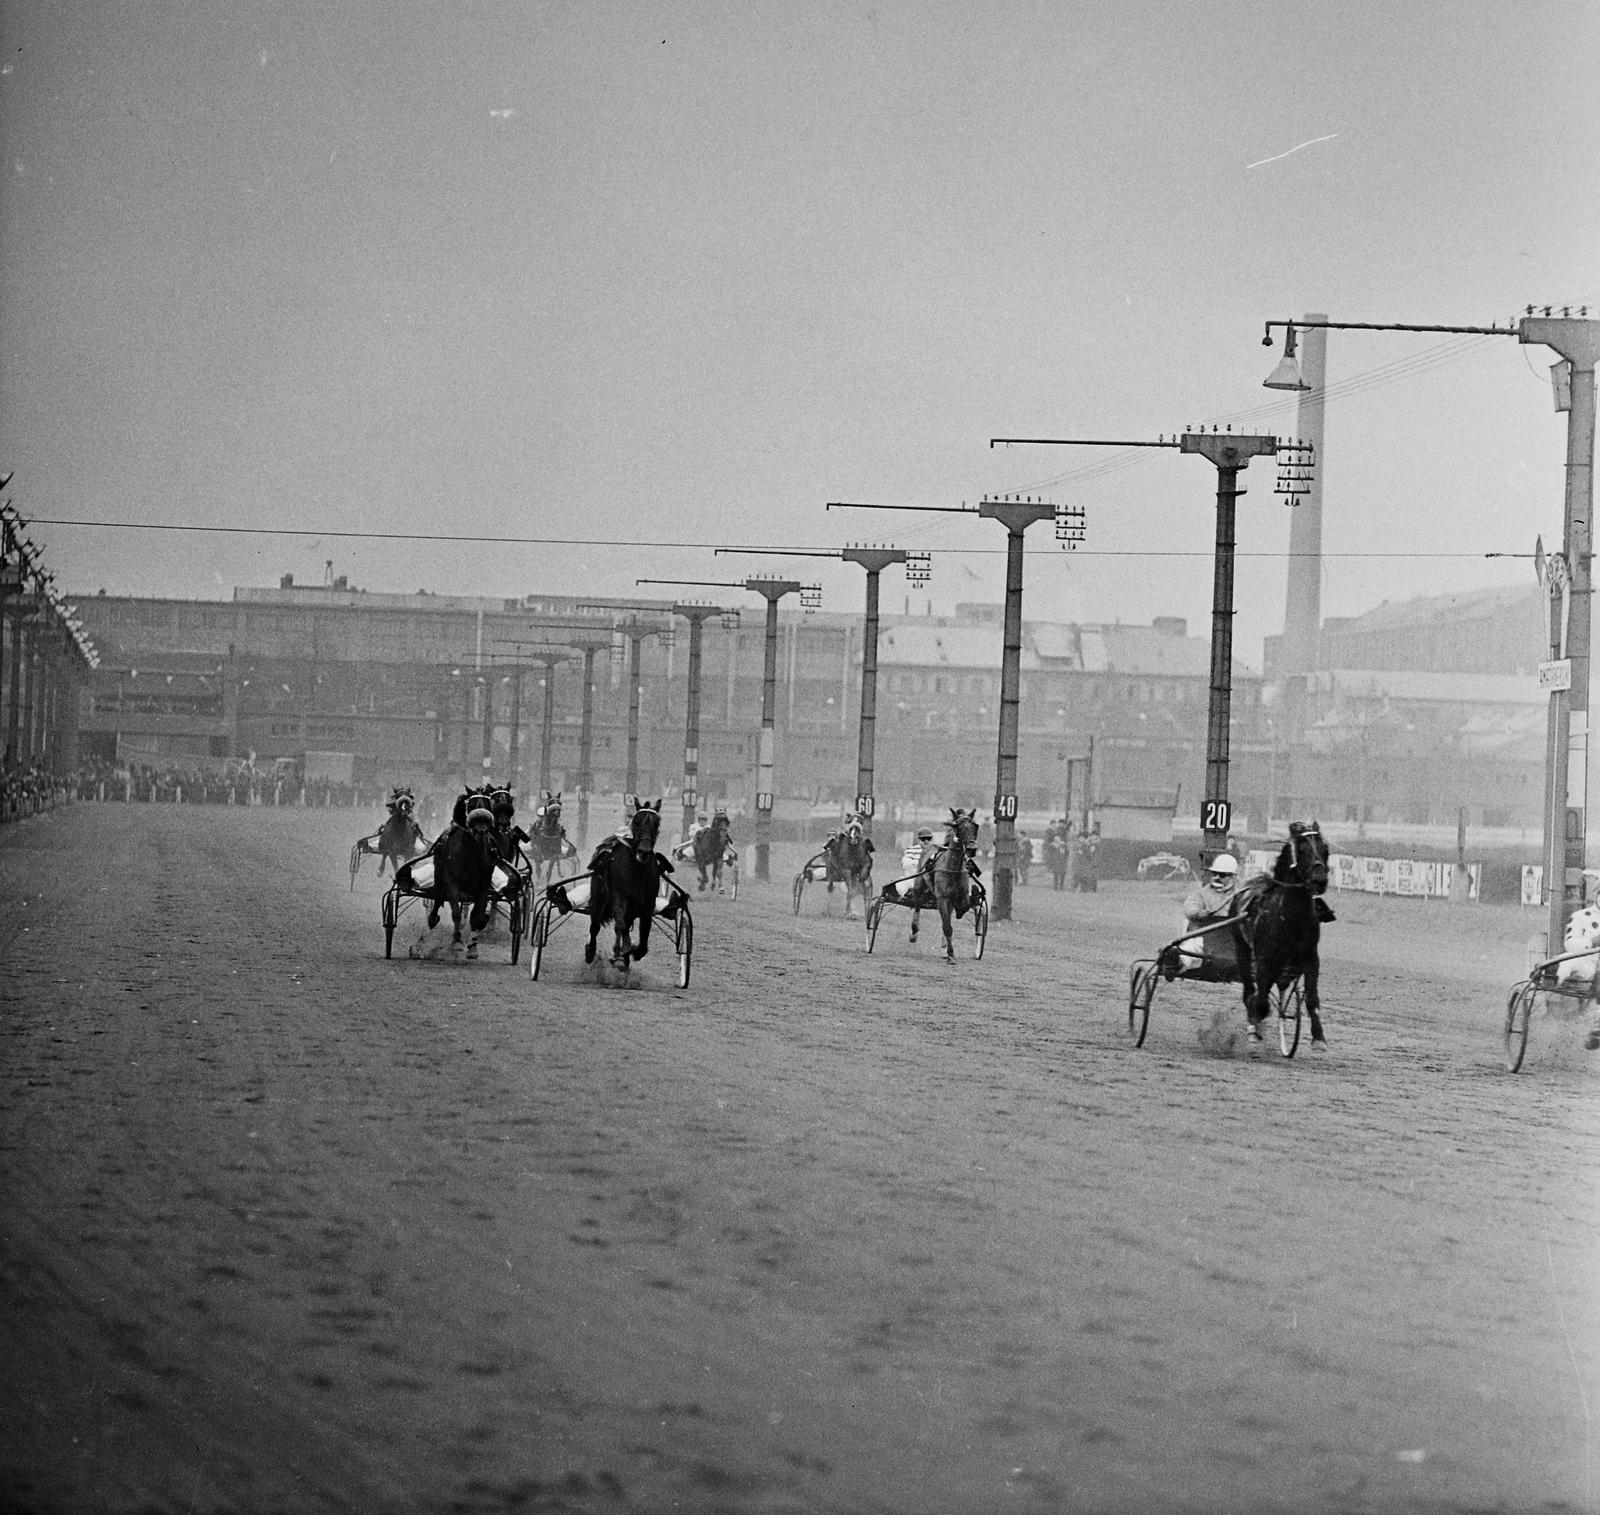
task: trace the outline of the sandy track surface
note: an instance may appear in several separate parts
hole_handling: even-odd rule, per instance
[[[1175,891],[1127,884],[1088,897],[1019,890],[1016,923],[993,925],[986,959],[947,967],[891,910],[873,957],[817,885],[794,917],[788,887],[801,850],[777,849],[773,884],[696,902],[694,982],[679,992],[664,939],[621,989],[582,968],[580,927],[558,931],[536,985],[498,939],[471,965],[384,958],[371,866],[349,894],[344,856],[365,815],[83,805],[0,833],[0,895],[4,900],[0,1473],[9,1506],[37,1510],[1577,1510],[1594,1507],[1590,1407],[1600,1410],[1596,1062],[1571,1020],[1536,1020],[1525,1073],[1504,1074],[1498,1028],[1532,915],[1357,898],[1324,939],[1330,1051],[1217,1056],[1201,1034],[1240,1017],[1234,990],[1180,985],[1159,997],[1142,1052],[1124,1034],[1126,964],[1176,934]]]

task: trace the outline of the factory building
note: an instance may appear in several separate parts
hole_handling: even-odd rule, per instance
[[[277,588],[239,588],[227,602],[85,596],[80,611],[103,659],[78,696],[78,742],[86,757],[147,764],[298,763],[369,788],[402,781],[443,790],[490,769],[498,778],[512,772],[526,794],[547,774],[550,787],[572,792],[580,780],[586,661],[591,671],[591,790],[618,791],[627,777],[630,643],[621,623],[640,633],[638,788],[654,795],[681,786],[690,633],[668,602],[591,600],[543,594],[509,599],[365,593],[341,580],[312,587],[283,580]],[[1061,808],[1070,759],[1094,753],[1094,798],[1172,806],[1197,795],[1203,779],[1209,650],[1178,617],[1158,617],[1152,625],[1026,623],[1022,662],[1019,800],[1026,810]],[[879,805],[989,804],[994,784],[1002,638],[1001,605],[960,605],[952,616],[885,615],[880,624],[876,774]],[[783,609],[778,622],[776,717],[780,811],[848,800],[855,792],[863,629],[859,615]],[[699,788],[707,799],[751,809],[762,704],[764,613],[755,605],[736,622],[709,618],[703,631]],[[1240,664],[1234,673],[1235,728],[1242,739],[1256,730],[1261,678]],[[548,681],[552,718],[547,746],[543,718]]]

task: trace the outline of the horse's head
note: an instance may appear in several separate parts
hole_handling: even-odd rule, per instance
[[[858,844],[865,838],[865,828],[859,816],[852,816],[846,825],[845,836],[847,841],[853,845]]]
[[[1329,847],[1320,830],[1319,822],[1290,822],[1290,839],[1284,844],[1274,868],[1274,878],[1280,882],[1292,882],[1306,888],[1315,896],[1325,893],[1329,880]]]
[[[947,824],[947,844],[954,845],[959,844],[967,856],[976,852],[979,831],[975,808],[966,809],[952,808],[950,820]]]
[[[474,793],[468,798],[465,819],[466,828],[475,844],[486,852],[495,848],[496,817],[481,793]]]
[[[639,801],[629,822],[629,833],[630,845],[637,856],[644,857],[654,853],[659,835],[661,819],[661,799],[653,801]]]
[[[509,787],[503,786],[493,789],[490,795],[490,806],[497,825],[504,827],[509,825],[515,812],[515,799]]]

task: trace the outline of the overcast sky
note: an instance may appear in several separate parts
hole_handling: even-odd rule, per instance
[[[1089,506],[1091,555],[1065,560],[1045,526],[1031,534],[1026,614],[1093,620],[1179,614],[1207,633],[1215,473],[1200,460],[1156,452],[1100,478],[1063,478],[1104,458],[1056,449],[988,450],[992,434],[1147,438],[1270,404],[1262,322],[1312,310],[1349,320],[1491,324],[1533,303],[1600,303],[1600,6],[1595,3],[726,5],[149,3],[4,6],[0,74],[0,463],[25,514],[83,519],[827,547],[862,538],[935,548],[933,606],[1002,595],[1004,534],[992,522],[823,510],[828,499],[945,504],[1021,489]],[[1559,538],[1565,423],[1551,405],[1547,351],[1498,338],[1333,334],[1330,385],[1429,353],[1439,360],[1328,404],[1324,613],[1438,589],[1533,580],[1529,564],[1476,557]],[[859,570],[712,557],[706,549],[446,545],[160,534],[40,526],[34,533],[68,589],[207,597],[333,568],[373,591],[632,593],[636,576],[722,578],[777,569],[822,580],[830,610],[861,604]],[[1258,461],[1241,519],[1237,649],[1252,664],[1282,622],[1288,516]],[[1249,426],[1293,432],[1293,403]]]

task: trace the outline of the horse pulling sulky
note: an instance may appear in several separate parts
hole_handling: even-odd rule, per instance
[[[435,929],[445,905],[451,912],[453,935],[449,947],[453,955],[462,952],[462,911],[467,909],[470,938],[464,948],[467,959],[477,958],[479,938],[501,907],[506,911],[513,964],[518,960],[521,940],[526,930],[530,876],[518,850],[517,831],[510,822],[515,809],[509,790],[488,785],[468,790],[456,801],[451,824],[425,855],[400,864],[382,903],[386,958],[392,955],[394,934],[402,915],[418,902],[426,902],[426,932]],[[421,937],[411,950],[411,956],[420,956]]]
[[[1600,1051],[1600,905],[1587,905],[1573,913],[1565,928],[1562,954],[1535,963],[1527,978],[1513,986],[1507,1002],[1504,1031],[1505,1067],[1514,1074],[1521,1068],[1525,1056],[1534,1005],[1539,995],[1547,996],[1543,1004],[1547,1014],[1558,1001],[1568,1002],[1587,1019],[1586,1049]]]
[[[975,936],[974,959],[981,959],[985,949],[989,916],[987,896],[973,859],[977,849],[978,827],[975,810],[954,808],[941,846],[924,846],[920,866],[911,875],[889,882],[868,907],[866,921],[866,950],[872,953],[885,908],[892,904],[912,910],[910,941],[917,941],[921,910],[934,908],[939,912],[947,963],[955,963],[952,920],[971,913]]]
[[[632,962],[647,956],[653,920],[659,918],[673,926],[679,988],[688,987],[694,935],[687,892],[668,877],[674,865],[656,850],[661,818],[661,801],[639,802],[630,798],[632,809],[627,834],[606,838],[594,852],[587,872],[548,884],[532,912],[530,927],[530,977],[538,980],[546,948],[554,931],[569,917],[586,916],[590,925],[584,956],[586,964],[596,961],[598,933],[607,922],[613,926],[615,938],[610,960],[617,972],[629,973]],[[638,926],[637,944],[631,933]]]
[[[866,836],[865,825],[859,815],[852,815],[840,831],[829,837],[820,851],[807,861],[795,877],[793,888],[793,913],[799,914],[804,890],[808,882],[824,882],[829,894],[841,883],[845,890],[845,918],[850,920],[852,900],[858,893],[867,909],[872,889],[873,842]]]
[[[718,808],[709,824],[697,825],[687,840],[674,845],[671,855],[674,861],[693,861],[699,873],[699,892],[716,891],[737,899],[739,884],[739,854],[731,836],[731,821],[726,811]]]
[[[1277,1019],[1280,1053],[1290,1059],[1299,1046],[1303,1016],[1310,1019],[1313,1047],[1321,1051],[1327,1045],[1320,1015],[1318,946],[1322,921],[1334,919],[1321,897],[1328,886],[1328,847],[1316,822],[1294,822],[1270,873],[1250,880],[1233,895],[1223,918],[1190,926],[1180,938],[1160,948],[1154,958],[1138,960],[1129,967],[1128,1028],[1135,1048],[1144,1045],[1151,1007],[1162,982],[1241,983],[1250,1042],[1262,1041],[1261,1025],[1270,1015]]]
[[[523,849],[529,861],[534,879],[548,883],[552,881],[559,866],[577,857],[577,848],[569,839],[561,820],[563,796],[558,792],[545,791],[540,807],[535,811],[532,828],[523,841]]]
[[[393,875],[399,867],[427,850],[428,842],[414,818],[415,796],[409,786],[398,786],[392,790],[387,801],[388,817],[378,832],[357,840],[350,852],[350,886],[352,891],[364,855],[379,855],[378,874],[381,879],[385,862]]]

